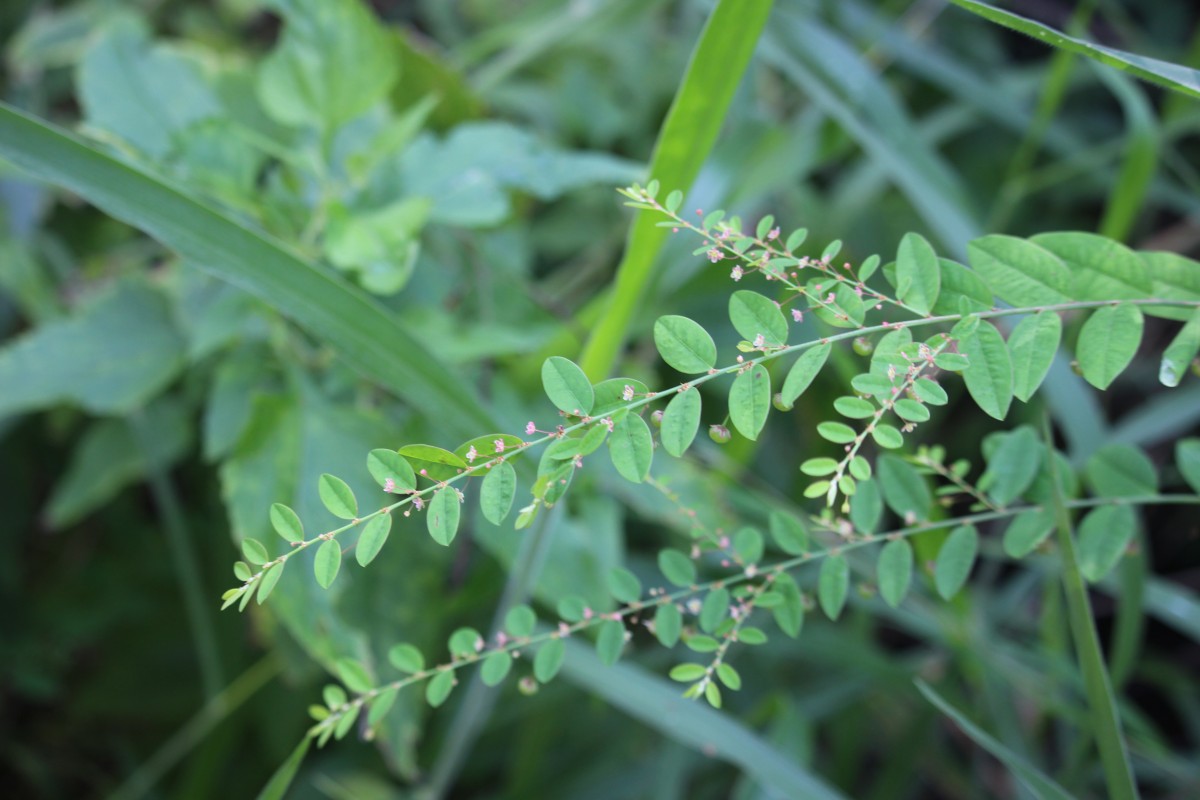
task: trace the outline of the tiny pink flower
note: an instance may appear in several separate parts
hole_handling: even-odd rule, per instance
[[[791,313],[794,321],[795,322],[799,323],[803,321],[803,312],[799,309],[792,309]]]
[[[706,254],[711,263],[715,263],[723,259],[724,256],[720,249],[714,247],[709,249]]]
[[[764,336],[760,332],[755,338],[753,342],[753,346],[757,348],[761,348],[765,346],[765,340]]]
[[[730,276],[735,282],[740,281],[744,274],[743,269],[739,266],[735,266],[731,271]]]
[[[570,635],[570,626],[565,622],[560,622],[558,626],[558,631],[561,636],[565,637]]]
[[[622,398],[624,401],[628,401],[632,400],[634,395],[634,391],[633,387],[629,385],[624,385],[622,393]]]
[[[776,239],[780,234],[780,229],[777,225],[769,231],[767,235],[767,240],[770,241]]]
[[[593,618],[594,614],[593,610],[589,607],[585,607],[583,611],[583,616],[584,620],[589,620]]]
[[[614,422],[611,417],[606,417],[601,420],[610,433],[614,430]]]
[[[529,421],[525,427],[525,431],[526,435],[534,435],[537,431],[536,427],[533,421]]]
[[[385,492],[390,493],[394,492],[395,488],[395,482],[393,478],[389,477],[384,482],[383,488]]]
[[[418,496],[414,497],[413,504],[416,509],[419,510],[423,509],[424,505],[424,500]]]
[[[505,445],[504,440],[500,439],[496,439],[493,443],[494,447],[496,453],[503,453],[505,449]]]
[[[466,459],[468,463],[472,463],[478,455],[475,447],[471,446],[466,454]]]

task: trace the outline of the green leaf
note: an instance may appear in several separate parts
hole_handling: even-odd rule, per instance
[[[776,579],[774,590],[783,597],[783,602],[772,610],[776,623],[784,633],[793,638],[798,637],[802,629],[805,603],[804,599],[794,579],[788,573],[780,573]]]
[[[953,260],[942,258],[938,260],[941,270],[941,289],[933,310],[934,315],[946,315],[977,312],[990,310],[994,304],[993,293],[978,273]]]
[[[498,686],[510,672],[513,660],[511,653],[500,651],[491,653],[483,659],[480,669],[480,674],[483,684],[490,687]]]
[[[599,448],[605,440],[608,434],[607,428],[603,424],[595,423],[582,436],[570,435],[553,443],[547,448],[546,457],[558,460],[573,460],[590,454]]]
[[[930,379],[922,377],[917,379],[913,385],[914,393],[925,403],[931,405],[945,405],[948,401],[948,396],[944,389],[937,383]]]
[[[785,405],[791,405],[809,386],[824,365],[831,351],[831,344],[823,343],[804,351],[790,369],[781,390],[782,399]]]
[[[279,122],[294,127],[309,126],[316,122],[325,130],[333,130],[364,112],[386,96],[399,74],[397,54],[389,35],[366,5],[348,0],[283,0],[280,5],[285,21],[283,32],[276,46],[260,64],[256,91],[264,109]]]
[[[349,658],[340,658],[334,663],[335,671],[342,683],[353,692],[361,694],[373,688],[373,682],[366,668],[356,660]]]
[[[636,397],[645,397],[649,392],[649,388],[642,382],[632,378],[620,377],[602,381],[593,386],[595,400],[591,416],[596,417],[601,417],[609,415],[628,406],[630,402],[623,399],[626,387],[633,388]]]
[[[393,686],[382,691],[372,700],[368,700],[370,710],[368,716],[367,724],[370,726],[376,726],[388,713],[392,709],[399,694],[399,688]]]
[[[1178,441],[1176,447],[1176,465],[1187,484],[1195,493],[1200,494],[1200,439],[1190,438]]]
[[[306,736],[292,752],[284,763],[275,771],[265,787],[258,793],[257,800],[283,800],[313,740],[310,736]]]
[[[1010,336],[1008,342],[1013,368],[1013,394],[1023,402],[1028,402],[1040,386],[1049,370],[1061,340],[1062,324],[1059,315],[1053,312],[1041,312],[1022,319]]]
[[[906,539],[898,539],[889,542],[881,549],[877,563],[877,578],[880,594],[886,603],[894,608],[899,606],[907,594],[911,583],[914,557],[912,547]]]
[[[288,543],[303,541],[304,537],[303,525],[297,514],[289,507],[280,503],[273,503],[270,509],[270,519],[273,529]]]
[[[503,462],[491,468],[484,477],[480,491],[480,503],[482,512],[485,518],[494,525],[501,525],[511,509],[515,493],[517,478],[514,467],[509,462]]]
[[[893,411],[902,419],[908,422],[923,422],[930,419],[930,412],[926,407],[917,401],[909,398],[900,398],[893,403]]]
[[[968,578],[977,557],[979,541],[978,531],[971,525],[963,525],[955,528],[943,543],[938,553],[934,575],[937,592],[943,599],[948,600],[958,593]]]
[[[808,531],[800,520],[789,514],[779,511],[772,511],[769,516],[769,530],[773,539],[779,548],[789,555],[795,556],[805,554],[808,550]]]
[[[762,534],[756,529],[749,527],[743,527],[737,531],[733,538],[733,551],[744,564],[755,564],[762,560],[764,552],[764,542]]]
[[[557,674],[562,665],[565,654],[565,645],[561,638],[552,638],[540,645],[534,660],[534,675],[539,682],[545,684],[552,680]]]
[[[260,579],[256,599],[260,605],[264,603],[273,591],[276,585],[283,574],[286,561],[279,561],[279,562],[267,568]]]
[[[344,362],[407,401],[424,414],[441,419],[448,435],[461,435],[495,426],[475,395],[399,324],[396,316],[328,272],[303,261],[274,242],[181,193],[176,189],[124,162],[77,142],[60,130],[0,104],[0,156],[38,178],[70,190],[118,219],[132,224],[214,276],[232,282],[304,327],[315,339],[331,346]],[[141,336],[139,347],[163,347],[163,340]],[[112,353],[112,340],[104,339],[107,355]],[[11,397],[11,388],[3,394],[6,401]]]
[[[470,657],[481,651],[484,645],[484,641],[478,631],[469,627],[463,627],[455,630],[448,639],[448,648],[453,658],[458,659]]]
[[[668,675],[672,680],[680,682],[692,682],[698,680],[707,674],[708,668],[706,665],[695,663],[681,663],[671,668]]]
[[[318,484],[318,491],[321,501],[332,514],[341,519],[352,520],[357,518],[357,502],[352,490],[344,481],[330,474],[321,474]]]
[[[0,349],[0,417],[68,402],[95,414],[125,415],[143,406],[175,379],[185,362],[184,342],[171,319],[171,313],[164,296],[140,280],[122,279],[70,319],[45,323]]]
[[[1159,373],[1159,379],[1162,384],[1169,387],[1176,387],[1200,350],[1200,309],[1196,309],[1191,315],[1164,351]]]
[[[727,617],[729,608],[730,594],[724,587],[711,589],[704,598],[698,620],[701,630],[707,633],[713,633],[721,623]]]
[[[402,447],[397,452],[412,465],[416,473],[436,482],[446,481],[467,469],[469,465],[460,457],[442,448],[424,444],[415,444]]]
[[[625,643],[626,631],[624,624],[618,620],[607,620],[600,624],[596,645],[596,652],[602,663],[609,666],[615,664],[619,659]]]
[[[967,247],[972,268],[983,278],[997,296],[1016,307],[1041,306],[1068,302],[1073,299],[1071,295],[1071,275],[1065,264],[1052,252],[1025,239],[1005,235],[993,234],[973,240]]]
[[[335,579],[340,568],[342,555],[339,543],[334,539],[329,539],[322,543],[317,550],[314,562],[314,575],[319,585],[323,588],[328,589]]]
[[[433,203],[428,197],[410,197],[377,209],[352,212],[336,202],[331,207],[323,241],[324,251],[330,262],[343,271],[354,274],[358,283],[373,294],[388,296],[399,292],[408,282],[415,268],[420,248],[417,238],[429,217]]]
[[[873,416],[878,409],[871,402],[856,396],[843,396],[834,400],[834,408],[839,414],[852,419],[863,419]]]
[[[817,432],[820,436],[828,441],[839,444],[844,444],[852,442],[857,438],[857,432],[847,424],[831,421],[822,422],[817,425]]]
[[[448,669],[440,672],[433,677],[427,685],[425,695],[427,703],[434,708],[440,707],[446,701],[454,687],[456,682],[454,671]]]
[[[366,567],[374,560],[386,542],[392,526],[392,516],[388,513],[383,513],[373,518],[366,523],[355,548],[355,557],[360,566]]]
[[[1055,524],[1052,512],[1044,508],[1042,509],[1022,512],[1016,516],[1005,531],[1003,539],[1003,547],[1006,554],[1014,558],[1022,558],[1030,553],[1047,538],[1054,528]]]
[[[1076,349],[1083,377],[1092,385],[1102,390],[1107,388],[1132,360],[1140,343],[1143,326],[1143,315],[1137,307],[1129,304],[1121,304],[1114,306],[1105,306],[1094,311],[1080,331]]]
[[[876,444],[885,449],[896,449],[902,446],[903,442],[903,437],[899,430],[890,425],[881,423],[875,425],[871,432],[872,438]]]
[[[928,315],[935,305],[940,291],[941,281],[941,272],[938,258],[932,247],[924,237],[915,233],[908,233],[903,236],[898,249],[896,261],[897,294],[899,299],[919,314]]]
[[[608,574],[608,588],[611,595],[619,602],[623,604],[635,603],[640,597],[642,590],[641,582],[631,571],[622,567],[614,567]]]
[[[435,542],[447,547],[453,540],[457,534],[461,512],[459,495],[455,487],[449,487],[436,492],[430,502],[427,512],[427,525],[430,536]]]
[[[670,366],[680,372],[687,374],[703,373],[714,367],[717,356],[716,346],[711,337],[704,328],[689,318],[675,315],[661,316],[655,323],[653,331],[655,344],[664,361]]]
[[[551,402],[562,411],[577,416],[586,416],[591,412],[595,398],[594,392],[590,382],[580,368],[571,361],[565,358],[556,356],[548,358],[544,363],[542,370],[542,380],[544,389]]]
[[[755,364],[751,369],[737,375],[731,387],[729,397],[729,415],[733,424],[742,435],[751,440],[755,440],[765,424],[771,405],[771,386],[769,374],[763,364]]]
[[[374,449],[368,454],[367,461],[368,471],[381,487],[385,487],[390,479],[393,485],[392,491],[397,492],[410,491],[416,489],[416,476],[410,463],[396,451],[385,449]]]
[[[668,404],[663,415],[660,436],[663,447],[669,455],[681,457],[690,446],[696,436],[701,418],[702,404],[700,392],[696,390],[688,390],[677,393]]]
[[[656,610],[654,620],[654,633],[659,642],[665,647],[672,648],[679,640],[682,628],[682,615],[678,608],[671,602],[659,604]]]
[[[646,423],[639,415],[630,413],[615,424],[608,443],[611,460],[618,473],[627,480],[636,483],[644,482],[649,473],[653,456],[653,444],[650,430]]]
[[[756,292],[745,290],[738,290],[731,295],[729,303],[729,313],[732,324],[739,334],[753,343],[758,336],[762,336],[767,346],[777,346],[786,344],[788,335],[788,323],[776,302]]]
[[[696,570],[694,562],[683,552],[672,549],[663,549],[658,553],[657,562],[660,570],[666,579],[675,586],[686,588],[694,584],[696,577]]]
[[[1072,800],[1073,796],[1062,788],[1023,757],[1010,750],[973,723],[964,715],[948,703],[923,681],[918,679],[915,683],[923,695],[943,713],[950,717],[967,736],[1004,764],[1030,793],[1041,800]]]
[[[1114,443],[1100,448],[1085,463],[1084,474],[1093,492],[1102,497],[1126,497],[1155,494],[1158,489],[1158,481],[1154,465],[1143,451],[1133,445]]]
[[[964,381],[971,396],[984,412],[1001,421],[1007,414],[1013,395],[1013,366],[1005,341],[993,324],[982,320],[977,330],[971,335],[963,338],[959,343],[959,352],[968,358],[968,365],[963,372]]]
[[[849,586],[849,566],[844,556],[839,554],[827,557],[821,565],[818,581],[818,600],[823,611],[832,620],[836,620],[844,607]]]
[[[1126,504],[1093,508],[1082,520],[1078,529],[1078,551],[1080,571],[1087,580],[1094,583],[1105,577],[1115,566],[1125,552],[1136,533],[1137,519],[1134,509]]]
[[[520,639],[531,636],[534,630],[537,619],[535,612],[527,605],[516,605],[505,614],[505,628],[511,636]]]
[[[413,645],[407,643],[403,643],[394,646],[388,650],[388,660],[398,670],[407,674],[415,674],[425,670],[425,660],[421,651]]]
[[[1137,254],[1110,238],[1091,233],[1073,232],[1036,234],[1031,241],[1053,253],[1065,263],[1070,271],[1072,280],[1070,295],[1073,299],[1098,301],[1148,297],[1152,290],[1151,281],[1145,267]]]
[[[900,458],[889,455],[881,455],[876,464],[876,473],[884,499],[889,507],[908,524],[908,520],[918,521],[928,519],[933,505],[933,498],[925,478],[914,466]]]
[[[1000,444],[988,457],[987,467],[978,484],[978,488],[988,493],[997,504],[1004,506],[1019,498],[1033,483],[1041,466],[1044,448],[1037,433],[1030,426],[1020,426],[1012,431],[995,435]]]
[[[242,551],[245,558],[249,563],[257,566],[261,566],[270,560],[270,556],[262,543],[252,538],[247,538],[242,541]]]

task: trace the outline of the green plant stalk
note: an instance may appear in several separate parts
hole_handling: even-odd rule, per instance
[[[1051,468],[1050,473],[1051,499],[1057,527],[1057,536],[1063,565],[1062,578],[1068,609],[1068,618],[1083,675],[1084,684],[1109,795],[1116,800],[1132,800],[1139,797],[1127,748],[1121,729],[1116,700],[1108,675],[1084,579],[1079,568],[1073,533],[1057,469]],[[1043,417],[1043,430],[1047,447],[1054,447],[1048,417]]]
[[[1158,165],[1158,153],[1160,149],[1160,132],[1152,109],[1143,91],[1131,80],[1122,74],[1096,67],[1102,82],[1106,84],[1119,101],[1126,121],[1124,157],[1118,170],[1115,183],[1111,186],[1104,214],[1098,230],[1101,235],[1120,241],[1126,241],[1140,213]]]
[[[139,410],[130,415],[129,422],[146,463],[147,481],[163,526],[170,555],[179,583],[198,661],[205,699],[211,701],[217,696],[224,681],[216,635],[209,615],[205,594],[189,532],[178,498],[168,477],[164,472],[154,441],[146,427],[144,413]]]
[[[732,98],[749,62],[772,5],[772,0],[720,0],[707,22],[690,59],[685,74],[659,134],[647,173],[658,178],[663,184],[687,192],[716,141]],[[629,328],[652,275],[653,264],[669,233],[646,215],[639,215],[631,226],[624,257],[618,267],[613,291],[607,308],[586,343],[580,359],[581,368],[593,382],[607,378],[628,335]]]

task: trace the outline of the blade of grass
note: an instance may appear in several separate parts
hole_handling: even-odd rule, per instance
[[[576,684],[592,692],[671,739],[712,756],[737,764],[744,772],[779,796],[823,800],[843,797],[838,791],[799,765],[793,757],[779,751],[738,722],[698,701],[683,698],[678,686],[627,663],[606,666],[599,659],[590,645],[572,638],[566,640],[567,649],[562,674]]]
[[[1136,76],[1147,81],[1200,99],[1200,71],[1176,64],[1100,45],[1067,35],[1048,26],[976,0],[951,0],[955,5],[995,23],[1035,38],[1051,46],[1084,56]]]
[[[1153,111],[1142,89],[1124,75],[1097,67],[1098,75],[1118,99],[1126,120],[1126,144],[1123,160],[1115,181],[1111,185],[1107,204],[1099,229],[1099,234],[1125,242],[1144,205],[1148,190],[1157,168],[1161,137]]]
[[[1127,749],[1121,729],[1116,700],[1105,664],[1084,579],[1079,568],[1071,522],[1064,502],[1060,476],[1057,470],[1051,468],[1051,503],[1054,509],[1058,542],[1062,563],[1062,580],[1068,608],[1068,618],[1081,669],[1093,727],[1099,750],[1109,796],[1118,800],[1128,800],[1139,797]],[[1048,449],[1053,447],[1049,416],[1043,418],[1043,437]]]
[[[1072,800],[1072,796],[1063,788],[1025,759],[1010,750],[976,725],[943,698],[923,680],[917,679],[915,685],[926,699],[950,718],[969,738],[1004,764],[1022,784],[1038,797],[1053,800]]]
[[[649,176],[659,181],[665,190],[687,192],[711,150],[722,127],[727,109],[746,69],[772,5],[772,0],[720,0],[704,27],[658,137],[648,168]],[[653,215],[639,214],[631,226],[624,257],[618,267],[612,297],[583,349],[579,364],[593,382],[608,376],[627,337],[629,327],[650,278],[654,262],[669,233]]]
[[[279,242],[249,228],[189,196],[163,180],[89,146],[59,128],[0,103],[0,156],[41,180],[72,191],[114,217],[136,227],[211,274],[241,288],[269,304],[323,342],[329,343],[348,364],[434,419],[450,434],[467,437],[496,425],[470,388],[448,371],[381,306],[337,276],[298,257]]]

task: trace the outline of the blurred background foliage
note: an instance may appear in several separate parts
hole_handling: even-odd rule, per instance
[[[285,576],[268,605],[245,616],[215,612],[241,537],[266,534],[268,504],[287,501],[313,526],[332,521],[314,497],[319,473],[344,475],[361,497],[373,491],[362,462],[369,449],[423,441],[447,447],[487,431],[453,411],[415,407],[352,368],[266,303],[186,262],[136,230],[0,162],[0,530],[0,779],[11,797],[250,797],[293,748],[332,659],[345,654],[376,664],[394,642],[413,641],[433,656],[455,626],[487,627],[524,534],[476,523],[447,550],[431,543],[416,524],[401,525],[371,569],[349,571],[326,593],[302,569]],[[393,357],[451,377],[506,432],[552,418],[536,376],[546,354],[577,355],[620,256],[629,219],[612,189],[639,178],[711,4],[697,0],[381,0],[370,4],[341,0],[10,0],[0,10],[4,101],[57,122],[341,275],[383,306],[404,332]],[[801,638],[738,654],[746,689],[727,698],[726,720],[703,715],[714,742],[753,730],[758,769],[700,746],[690,719],[652,719],[658,684],[639,684],[670,661],[635,638],[635,672],[574,670],[528,699],[507,685],[494,708],[466,693],[432,714],[416,692],[402,696],[375,745],[344,743],[309,757],[292,796],[346,798],[429,796],[631,798],[782,797],[763,767],[775,758],[856,798],[1027,796],[912,687],[921,675],[1002,742],[1085,795],[1098,785],[1052,562],[1011,566],[996,545],[964,595],[947,604],[914,595],[900,611],[885,609],[866,581],[838,625],[811,618]],[[922,231],[950,258],[980,233],[1094,229],[1138,248],[1200,253],[1200,105],[1061,54],[936,1],[780,0],[688,204],[808,226],[812,242],[844,239],[849,260],[892,251],[904,231]],[[1182,507],[1152,511],[1137,552],[1095,598],[1119,685],[1136,768],[1150,797],[1200,795],[1200,533],[1195,514]],[[567,591],[609,604],[603,576],[618,563],[649,576],[655,551],[688,525],[660,490],[627,484],[599,466],[580,473],[570,501],[552,517],[553,540],[533,593],[548,610]],[[657,478],[713,524],[760,523],[764,506],[799,507],[797,462],[855,357],[846,354],[762,440],[701,449],[699,463],[661,461]],[[1159,394],[1156,359],[1145,359],[1103,397],[1087,392],[1061,364],[1046,393],[1076,466],[1107,444],[1139,445],[1157,465],[1200,419],[1197,383]],[[1011,9],[1130,52],[1200,65],[1200,15],[1192,2],[1021,0]],[[727,272],[689,255],[696,242],[672,240],[660,258],[617,373],[664,384],[647,332],[658,313],[685,313],[720,331],[730,285]],[[977,442],[995,427],[964,403],[950,408],[940,432],[952,455],[978,459]],[[1157,353],[1173,329],[1159,322],[1144,345]],[[1038,421],[1032,405],[1010,421]]]

